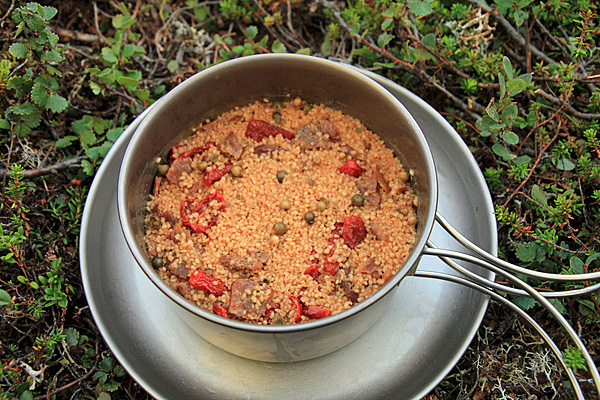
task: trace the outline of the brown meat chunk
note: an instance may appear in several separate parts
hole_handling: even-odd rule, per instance
[[[369,274],[375,278],[381,278],[382,276],[381,272],[379,270],[380,267],[375,263],[373,258],[369,258],[363,265],[358,268],[357,268],[356,272],[365,274]]]
[[[365,200],[365,203],[373,207],[378,207],[381,201],[381,196],[377,192],[377,180],[375,176],[371,176],[367,178],[361,178],[357,183],[357,188]]]
[[[387,236],[383,231],[383,230],[379,224],[373,222],[369,222],[368,225],[372,234],[374,235],[377,240],[387,240]]]
[[[154,196],[158,196],[161,182],[162,182],[162,177],[158,176],[156,176],[154,180],[153,195]]]
[[[385,178],[380,172],[377,168],[375,168],[374,173],[374,175],[381,188],[384,192],[388,193],[391,189],[388,182]]]
[[[262,268],[269,258],[267,253],[258,251],[242,256],[239,255],[235,252],[231,252],[219,258],[219,262],[231,271],[235,271],[241,273],[246,276],[250,275],[254,272]]]
[[[285,150],[280,146],[279,146],[271,144],[260,144],[262,145],[255,146],[254,149],[254,153],[258,155],[266,154],[269,153],[269,154],[275,151]]]
[[[189,270],[186,265],[182,264],[175,266],[172,263],[169,267],[169,269],[173,275],[174,275],[181,279],[187,279],[189,276]]]
[[[221,151],[230,155],[235,159],[238,160],[241,156],[243,152],[243,147],[237,138],[237,137],[232,131],[219,143],[219,147]]]
[[[192,160],[189,158],[178,158],[173,161],[166,176],[169,181],[175,184],[179,184],[182,176],[185,173],[189,174],[192,170]]]
[[[319,128],[322,133],[328,135],[330,139],[331,140],[335,141],[339,141],[340,139],[340,133],[336,130],[334,125],[333,124],[330,120],[324,120],[319,124]]]
[[[354,304],[358,302],[358,294],[356,291],[352,290],[353,287],[352,282],[348,281],[342,281],[341,283],[342,289],[343,287],[345,297],[351,301]]]
[[[231,299],[228,311],[231,314],[241,318],[255,320],[264,315],[270,303],[270,300],[272,293],[269,299],[259,304],[252,301],[252,295],[250,294],[256,285],[256,284],[253,280],[245,279],[239,279],[232,282],[231,293]]]
[[[185,299],[191,301],[192,297],[190,291],[190,286],[187,282],[183,282],[178,284],[177,283],[176,289]]]

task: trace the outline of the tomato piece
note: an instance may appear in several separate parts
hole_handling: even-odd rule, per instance
[[[324,318],[331,315],[331,311],[329,309],[322,307],[314,305],[312,305],[305,307],[303,311],[304,315],[305,315],[310,318],[315,319],[319,319]]]
[[[319,267],[318,265],[311,265],[305,270],[304,274],[310,275],[311,276],[315,279],[319,278],[318,277]]]
[[[344,242],[349,248],[354,249],[355,246],[359,244],[365,239],[366,235],[366,228],[362,219],[358,216],[349,216],[344,218],[343,226],[342,231],[342,237],[344,238]]]
[[[345,165],[339,168],[340,172],[357,178],[361,176],[366,170],[360,167],[355,160],[349,160]]]
[[[297,314],[294,322],[297,323],[301,321],[302,311],[303,311],[302,306],[300,302],[296,296],[290,296],[289,299],[294,303],[296,310],[296,314]]]
[[[229,318],[227,312],[227,311],[224,307],[215,303],[213,303],[213,312],[218,315],[225,318]]]
[[[205,145],[198,147],[192,149],[184,152],[177,157],[177,159],[190,157],[196,154],[202,153],[208,149],[211,146],[215,144],[215,142],[207,142]]]
[[[189,283],[193,286],[198,289],[218,296],[222,295],[225,291],[225,283],[220,280],[207,275],[204,271],[200,270],[195,270],[191,275],[189,279]]]
[[[203,177],[203,181],[206,186],[209,187],[215,182],[219,180],[230,172],[233,164],[228,162],[224,167],[220,168],[216,168],[206,172]]]
[[[193,199],[187,199],[181,202],[180,207],[181,220],[182,224],[189,227],[194,233],[204,233],[211,227],[215,225],[218,219],[217,215],[213,216],[207,225],[201,225],[197,223],[198,219],[205,213],[201,213],[196,221],[191,220],[187,213],[189,210],[189,206],[196,201]],[[225,207],[225,200],[222,194],[218,189],[215,192],[208,195],[191,209],[191,213],[198,213],[206,207],[210,201],[215,200],[215,199],[221,202],[221,206],[219,210],[223,211]]]
[[[331,275],[333,276],[338,272],[339,268],[339,262],[337,261],[332,261],[328,259],[324,262],[323,267],[323,269]]]
[[[266,137],[275,136],[280,133],[284,138],[289,139],[293,139],[295,135],[287,130],[271,124],[263,120],[254,119],[249,121],[247,127],[245,136],[253,139],[258,142]]]

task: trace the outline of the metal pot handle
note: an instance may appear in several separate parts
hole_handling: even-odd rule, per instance
[[[542,335],[565,369],[574,388],[578,399],[584,398],[580,387],[572,370],[565,364],[563,354],[544,330],[527,314],[508,300],[493,291],[495,290],[520,296],[532,297],[544,307],[561,325],[582,353],[593,379],[596,388],[600,393],[600,375],[586,347],[568,322],[546,298],[578,296],[600,289],[600,284],[591,285],[582,289],[558,292],[547,292],[542,294],[513,274],[519,274],[542,280],[547,280],[569,282],[577,281],[600,280],[600,272],[568,275],[546,273],[528,270],[501,259],[480,248],[467,239],[443,218],[440,214],[436,212],[436,220],[451,236],[465,247],[478,256],[451,250],[438,249],[433,243],[429,242],[421,254],[436,256],[456,271],[466,276],[467,279],[451,275],[417,270],[415,276],[426,277],[446,280],[465,285],[488,295],[505,304],[524,318]],[[455,263],[450,259],[456,259],[477,265],[504,277],[512,284],[521,289],[516,289],[487,280]]]

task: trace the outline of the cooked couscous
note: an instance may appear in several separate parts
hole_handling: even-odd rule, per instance
[[[298,98],[287,102],[265,100],[234,109],[196,127],[190,136],[171,149],[168,160],[157,159],[157,173],[145,220],[147,250],[153,266],[164,281],[188,300],[209,311],[228,318],[259,324],[292,324],[325,317],[346,310],[374,293],[400,269],[415,244],[417,199],[409,185],[410,175],[376,134],[369,131],[360,121],[341,112],[321,105],[309,105]]]

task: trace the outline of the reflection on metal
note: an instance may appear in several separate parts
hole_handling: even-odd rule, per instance
[[[577,296],[590,293],[600,288],[600,284],[593,285],[582,289],[558,292],[541,293],[513,274],[520,274],[542,280],[569,282],[595,280],[600,279],[600,272],[581,274],[565,275],[545,273],[528,270],[501,259],[480,248],[467,239],[437,212],[436,220],[450,235],[468,249],[476,254],[476,256],[451,250],[438,249],[430,240],[427,248],[423,251],[423,255],[437,256],[448,265],[461,274],[465,275],[468,279],[446,274],[418,271],[415,276],[426,277],[451,281],[477,290],[505,304],[522,317],[543,337],[567,373],[578,399],[585,399],[582,390],[572,370],[565,364],[563,354],[543,328],[525,312],[505,298],[492,290],[521,296],[525,296],[533,298],[555,318],[582,353],[597,390],[600,392],[600,375],[587,349],[577,334],[567,321],[560,313],[546,298]],[[461,260],[479,266],[504,277],[517,288],[502,285],[486,279],[462,267],[451,259]]]

